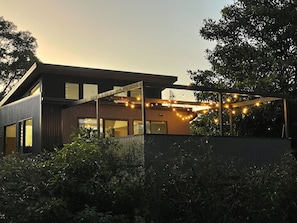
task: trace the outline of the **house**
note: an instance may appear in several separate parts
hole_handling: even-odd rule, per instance
[[[161,93],[165,86],[170,85],[177,81],[177,77],[139,73],[66,66],[39,63],[35,63],[11,91],[0,103],[0,145],[1,151],[5,156],[14,152],[37,154],[44,149],[50,150],[54,147],[69,142],[69,137],[75,128],[82,127],[90,127],[97,128],[97,121],[100,125],[100,132],[108,136],[118,137],[123,136],[140,134],[146,131],[153,134],[189,134],[189,123],[176,118],[175,114],[171,111],[154,103],[146,119],[146,129],[143,131],[142,115],[137,102],[141,96],[140,88],[133,89],[113,95],[113,100],[106,98],[100,101],[100,119],[96,113],[96,100],[92,100],[85,103],[77,104],[72,102],[83,100],[107,91],[116,91],[122,87],[142,80],[151,87],[146,89],[146,97],[150,98],[161,99]],[[132,104],[118,102],[127,98],[136,100]]]
[[[4,156],[15,152],[22,153],[37,154],[44,150],[50,150],[70,142],[70,136],[74,129],[81,127],[92,128],[96,130],[105,137],[117,137],[122,145],[128,147],[134,143],[139,143],[143,148],[145,159],[149,159],[149,154],[161,152],[167,156],[171,155],[170,149],[173,144],[178,145],[188,141],[188,147],[198,143],[209,144],[216,152],[230,157],[236,156],[244,160],[249,166],[278,161],[281,155],[291,150],[288,132],[288,121],[286,107],[286,99],[281,97],[268,95],[264,96],[251,92],[240,92],[231,90],[211,89],[205,87],[176,85],[177,77],[160,75],[78,67],[39,63],[35,63],[26,73],[11,91],[0,101],[0,151]],[[233,136],[232,109],[237,109],[269,102],[278,101],[283,104],[284,124],[279,138],[242,138]],[[190,136],[190,122],[200,112],[202,113],[207,110],[215,110],[218,114],[216,121],[219,126],[221,137],[212,137]],[[174,98],[162,99],[162,91],[167,88],[217,93],[218,102],[178,101]],[[225,134],[226,128],[223,124],[223,111],[229,115],[229,133]],[[240,95],[249,96],[247,100],[228,102],[231,95],[235,96]],[[195,106],[203,106],[204,110],[194,111]]]

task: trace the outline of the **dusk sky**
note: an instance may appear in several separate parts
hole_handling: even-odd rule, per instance
[[[205,50],[208,48],[212,49],[215,44],[204,40],[199,36],[199,30],[203,24],[203,20],[208,18],[219,19],[221,10],[225,5],[232,4],[234,0],[151,0],[147,1],[135,0],[30,0],[23,1],[10,0],[0,0],[0,15],[6,20],[13,22],[22,31],[28,30],[36,38],[38,43],[37,56],[42,62],[47,63],[129,71],[178,76],[178,84],[188,84],[190,80],[186,70],[209,69],[210,67],[205,57]]]

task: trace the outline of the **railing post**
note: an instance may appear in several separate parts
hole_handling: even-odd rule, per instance
[[[142,116],[143,130],[143,134],[145,135],[147,134],[146,125],[146,91],[145,87],[144,82],[142,82],[141,91],[142,101],[141,105],[142,111]]]
[[[97,132],[99,138],[100,135],[100,120],[99,105],[99,99],[100,98],[96,99],[96,114],[97,128]]]
[[[219,92],[219,118],[220,134],[222,136],[224,136],[223,127],[223,114],[222,116],[223,109],[223,105],[222,94],[223,93]]]
[[[287,111],[287,100],[285,99],[283,99],[283,104],[284,108],[283,106],[284,117],[285,133],[285,138],[288,138],[289,136],[288,122]]]

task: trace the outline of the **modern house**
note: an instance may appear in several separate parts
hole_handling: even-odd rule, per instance
[[[82,127],[90,127],[97,128],[97,121],[100,122],[100,132],[112,136],[116,137],[139,134],[143,133],[142,114],[137,104],[137,100],[141,100],[141,92],[139,88],[132,88],[124,92],[118,89],[124,86],[140,81],[144,82],[152,87],[147,89],[146,96],[150,98],[161,99],[161,91],[165,88],[162,86],[172,85],[178,77],[97,69],[65,66],[37,63],[36,62],[27,72],[12,90],[0,103],[0,144],[1,152],[7,155],[13,152],[30,153],[38,153],[43,149],[51,149],[55,146],[59,146],[65,143],[69,142],[69,137],[75,128]],[[145,131],[155,134],[189,134],[189,123],[176,118],[175,114],[168,109],[162,108],[155,103],[150,112],[146,118],[146,127]],[[111,100],[111,98],[107,98],[100,101],[100,118],[98,119],[96,115],[96,100],[91,100],[86,103],[74,104],[74,102],[89,98],[93,96],[110,90],[121,92],[112,96],[118,100]],[[129,102],[128,99],[135,99],[135,102]],[[120,103],[121,101],[126,100],[125,103]]]
[[[288,137],[287,126],[286,103],[285,99],[277,97],[259,97],[255,93],[256,99],[228,104],[222,100],[222,94],[234,94],[239,92],[225,91],[201,87],[176,85],[177,77],[160,75],[87,68],[38,63],[35,63],[0,103],[0,152],[7,156],[13,152],[38,154],[43,150],[51,150],[64,144],[70,142],[70,136],[75,128],[82,127],[95,129],[106,137],[117,137],[123,145],[128,145],[135,141],[139,142],[144,146],[144,150],[157,150],[162,148],[168,152],[169,144],[191,139],[198,140],[190,136],[190,121],[199,113],[193,110],[193,106],[203,106],[207,109],[218,109],[218,124],[223,137],[222,110],[230,109],[230,132],[229,137],[208,138],[206,142],[211,142],[214,149],[227,145],[221,151],[226,154],[234,154],[254,160],[276,159],[280,154],[290,150],[290,141]],[[284,119],[283,138],[275,139],[258,139],[250,140],[232,137],[232,117],[230,107],[237,108],[275,100],[284,101]],[[218,93],[219,99],[218,103],[192,102],[177,101],[173,98],[162,99],[162,91],[166,88],[200,91],[209,91]],[[148,145],[147,142],[155,140],[157,146]]]

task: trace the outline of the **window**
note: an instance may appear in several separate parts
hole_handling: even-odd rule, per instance
[[[65,83],[65,99],[73,99],[78,100],[79,98],[79,84],[75,83]]]
[[[98,85],[96,84],[83,84],[83,98],[88,98],[98,94]]]
[[[146,121],[146,130],[147,134],[167,134],[167,123],[163,121]],[[141,134],[143,134],[143,126],[142,121],[136,120],[134,121],[133,122],[133,129],[134,135]]]
[[[97,130],[97,119],[95,118],[79,118],[78,120],[79,128],[88,128],[88,129],[90,128],[94,130]],[[104,132],[103,131],[103,121],[104,120],[100,119],[100,133]]]
[[[120,93],[114,95],[116,96],[121,97],[127,97],[127,91],[123,92]],[[120,89],[122,87],[118,86],[114,86],[113,89],[116,90]]]
[[[40,93],[40,83],[38,83],[38,84],[34,86],[34,88],[30,91],[30,95],[35,95],[39,93]]]
[[[104,120],[104,132],[106,137],[118,137],[127,136],[128,134],[128,121],[122,120]]]
[[[135,120],[134,122],[133,120],[133,127],[134,135],[141,134],[143,134],[143,126],[142,121]],[[146,121],[146,129],[148,134],[152,133],[150,131],[150,122],[148,121]]]
[[[9,155],[16,151],[16,124],[14,124],[5,127],[5,156]]]
[[[141,89],[137,89],[130,91],[130,97],[136,97],[134,98],[141,97],[142,93],[141,94]]]
[[[151,129],[150,129],[152,134],[167,134],[167,123],[163,121],[152,121],[150,125]]]
[[[25,153],[32,153],[33,132],[33,130],[32,119],[28,119],[19,123],[19,140],[20,152]]]

